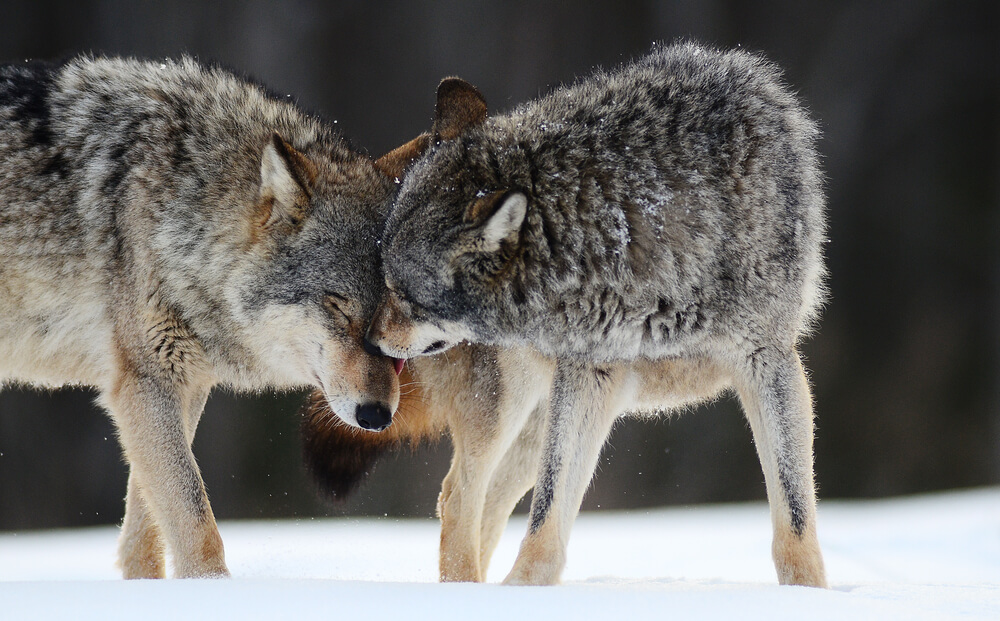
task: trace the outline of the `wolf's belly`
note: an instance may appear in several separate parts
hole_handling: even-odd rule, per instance
[[[13,277],[8,271],[0,283],[0,378],[50,386],[77,384],[102,386],[107,383],[112,367],[111,351],[112,333],[103,299],[92,283],[46,277],[37,273],[30,279]]]

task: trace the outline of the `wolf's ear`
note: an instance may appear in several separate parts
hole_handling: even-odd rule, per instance
[[[467,82],[456,77],[451,77],[443,79],[437,90],[437,99],[434,122],[432,132],[436,140],[452,140],[456,138],[469,128],[482,124],[487,116],[487,107],[485,99],[477,89]]]
[[[470,205],[464,217],[467,222],[482,222],[477,231],[477,250],[483,252],[497,252],[503,241],[517,236],[525,218],[528,202],[525,193],[516,190],[494,192],[478,199]]]
[[[423,133],[414,139],[396,148],[377,159],[374,164],[377,169],[387,176],[398,180],[402,178],[407,167],[425,152],[431,141],[431,134]]]
[[[259,221],[266,228],[285,223],[296,228],[307,213],[312,190],[319,172],[314,163],[288,143],[275,131],[263,148],[261,161],[260,216]]]

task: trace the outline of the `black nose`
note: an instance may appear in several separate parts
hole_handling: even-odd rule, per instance
[[[357,406],[356,417],[359,426],[367,430],[380,431],[388,427],[392,419],[392,412],[382,404],[371,403]]]
[[[365,352],[371,355],[376,356],[382,356],[384,355],[382,351],[379,346],[375,344],[370,341],[368,335],[366,334],[363,340],[363,348]]]

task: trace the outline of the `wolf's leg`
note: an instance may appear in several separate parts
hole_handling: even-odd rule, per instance
[[[478,346],[455,348],[445,364],[433,373],[425,374],[425,379],[434,378],[439,391],[447,390],[448,398],[432,398],[432,407],[441,408],[451,434],[454,448],[452,466],[443,484],[437,510],[442,521],[440,556],[440,573],[442,581],[480,581],[484,579],[484,569],[481,565],[481,540],[483,512],[490,483],[505,453],[518,436],[528,417],[547,391],[551,381],[552,361],[526,349],[500,349]]]
[[[440,576],[442,581],[482,581],[485,577],[485,568],[480,565],[483,509],[487,501],[487,491],[502,458],[516,437],[530,409],[526,407],[497,406],[482,399],[480,408],[467,409],[458,417],[452,417],[450,425],[454,449],[452,465],[442,487],[438,510],[442,523],[440,549]]]
[[[452,432],[454,450],[451,467],[443,482],[438,504],[438,515],[441,521],[439,556],[439,573],[441,582],[481,582],[484,578],[479,562],[479,532],[486,486],[496,464],[491,451],[485,454],[470,450],[469,443],[460,438],[461,433]]]
[[[121,439],[130,467],[130,481],[134,479],[133,489],[140,489],[148,513],[154,518],[173,555],[175,577],[215,577],[228,576],[222,544],[197,466],[190,448],[196,422],[208,391],[208,387],[178,386],[166,379],[125,370],[112,389],[106,393],[105,399],[119,429]],[[127,519],[131,533],[137,533],[150,520]],[[149,541],[151,535],[145,535],[138,540]],[[132,501],[133,509],[140,503]]]
[[[146,505],[138,485],[137,477],[130,472],[128,483],[125,514],[119,538],[118,553],[118,563],[125,579],[158,578],[166,578],[165,568],[164,547],[160,531]]]
[[[126,509],[119,539],[118,562],[125,579],[166,578],[165,561],[165,550],[161,532],[147,506],[135,475],[130,472],[126,502]],[[184,408],[185,420],[185,432],[189,448],[193,442],[194,434],[208,394],[206,389],[202,395],[191,394],[191,403]]]
[[[551,394],[550,411],[546,424],[540,467],[533,494],[528,533],[522,543],[515,565],[505,580],[505,584],[554,584],[558,582],[564,565],[569,535],[586,489],[592,477],[602,447],[621,406],[620,400],[625,391],[627,374],[621,365],[597,367],[573,360],[558,360]]]
[[[772,552],[780,584],[826,587],[824,567],[816,531],[816,515],[813,473],[813,417],[810,391],[797,352],[766,348],[757,351],[750,357],[748,367],[737,381],[739,394],[751,427],[764,474],[774,530]]]
[[[482,519],[480,543],[480,565],[484,581],[493,554],[512,512],[520,500],[535,484],[542,447],[542,438],[545,418],[548,411],[548,404],[546,400],[537,407],[526,421],[517,438],[504,455],[493,475],[486,496]]]

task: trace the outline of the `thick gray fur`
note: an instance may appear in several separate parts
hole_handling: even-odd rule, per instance
[[[116,423],[131,471],[120,559],[126,577],[162,577],[164,543],[172,551],[177,576],[226,576],[221,543],[190,446],[208,392],[217,384],[248,391],[312,385],[322,389],[337,413],[353,425],[362,405],[388,414],[398,403],[398,386],[391,361],[362,351],[361,334],[382,290],[376,235],[395,184],[329,126],[248,80],[188,58],[155,62],[82,56],[59,64],[19,63],[0,67],[0,380],[50,386],[73,384],[95,386]]]
[[[388,355],[406,357],[435,353],[463,340],[507,347],[526,345],[556,359],[550,403],[529,532],[508,583],[554,583],[562,569],[569,528],[612,422],[623,410],[657,405],[641,399],[644,390],[675,371],[648,363],[674,360],[701,370],[703,384],[692,394],[710,398],[723,386],[735,387],[750,421],[766,478],[775,529],[774,558],[781,583],[825,585],[815,528],[811,396],[795,345],[813,325],[824,298],[822,246],[825,235],[823,183],[816,146],[817,129],[771,62],[745,51],[716,51],[689,42],[657,48],[641,59],[611,71],[601,71],[495,117],[485,116],[485,103],[473,87],[452,78],[441,83],[432,145],[408,172],[388,218],[381,252],[389,291],[368,334]]]
[[[19,261],[43,262],[69,314],[78,295],[112,295],[113,274],[139,258],[155,262],[156,290],[166,307],[184,307],[183,319],[198,336],[221,379],[237,388],[263,388],[259,378],[271,364],[247,349],[233,329],[234,322],[250,328],[267,301],[293,303],[309,298],[318,305],[326,293],[344,293],[348,287],[367,290],[367,300],[375,300],[377,267],[355,248],[362,243],[371,255],[379,209],[391,190],[372,170],[361,187],[348,188],[324,177],[320,193],[332,195],[304,221],[302,233],[279,240],[272,260],[249,266],[240,263],[241,235],[259,198],[261,150],[275,131],[300,151],[348,168],[368,161],[329,127],[255,85],[218,68],[204,67],[191,60],[152,62],[81,57],[60,65],[9,65],[0,69],[0,162],[2,280],[28,273]],[[40,350],[59,328],[61,316],[38,312],[31,330],[19,337],[37,339]],[[103,281],[103,290],[82,289],[74,279],[84,262],[88,276]],[[230,277],[243,282],[238,299],[225,299]],[[134,228],[143,226],[141,238],[148,247],[135,249]],[[82,376],[75,381],[95,384]]]
[[[812,321],[823,298],[821,245],[825,236],[822,182],[815,145],[817,130],[770,63],[743,51],[719,52],[689,44],[662,48],[618,70],[598,73],[473,128],[456,140],[438,142],[407,176],[385,233],[388,278],[433,316],[467,325],[478,340],[501,344],[530,343],[546,353],[604,361],[673,355],[738,340],[742,343],[791,345]],[[466,252],[477,227],[462,222],[466,208],[480,195],[499,190],[520,190],[529,197],[529,209],[519,240],[498,257]]]

